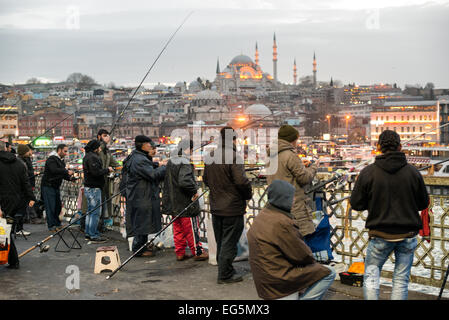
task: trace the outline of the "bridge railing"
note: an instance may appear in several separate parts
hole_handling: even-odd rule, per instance
[[[449,178],[435,177],[425,177],[424,179],[431,199],[430,224],[431,234],[429,242],[418,235],[418,245],[415,255],[411,275],[411,282],[438,287],[442,285],[444,275],[449,263]],[[365,227],[367,212],[359,212],[351,209],[347,200],[342,201],[333,205],[326,204],[349,195],[353,187],[353,183],[348,183],[343,189],[335,192],[325,192],[325,206],[331,225],[331,244],[335,260],[349,265],[357,261],[363,261],[368,243],[368,231]],[[247,212],[245,216],[246,228],[250,227],[253,220],[265,205],[267,201],[266,191],[267,187],[266,180],[251,178],[253,189],[253,198],[247,202]],[[63,206],[62,214],[67,221],[78,211],[77,200],[82,183],[81,179],[74,182],[64,181],[61,187]],[[125,205],[124,199],[118,196],[112,200],[113,212],[113,229],[124,233],[125,221],[124,217]],[[204,197],[204,209],[200,216],[200,237],[207,243],[207,234],[205,218],[210,216],[210,209],[208,193]],[[382,276],[388,278],[392,277],[394,262],[394,255],[390,256],[383,269]],[[111,194],[118,192],[119,177],[111,181]],[[36,194],[40,194],[40,176],[37,180]],[[168,223],[171,217],[163,215],[163,222]],[[327,179],[326,174],[321,174],[321,179]]]

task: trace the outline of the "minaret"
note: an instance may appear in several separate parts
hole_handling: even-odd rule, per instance
[[[277,52],[276,37],[274,32],[273,45],[273,76],[276,83],[278,81],[277,74]]]
[[[315,52],[314,51],[313,62],[313,85],[315,89],[317,87],[316,74],[317,69],[316,68],[317,63],[316,62]]]
[[[255,62],[256,66],[259,66],[259,55],[257,42],[256,41],[255,52]]]
[[[297,83],[297,73],[296,58],[294,59],[293,72],[293,84],[296,85]]]
[[[220,72],[219,62],[219,58],[217,56],[217,61],[216,74],[219,74]]]

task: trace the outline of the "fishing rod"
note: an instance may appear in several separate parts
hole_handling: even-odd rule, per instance
[[[43,246],[45,242],[47,242],[57,235],[58,235],[77,222],[88,215],[89,214],[99,208],[108,201],[119,195],[120,195],[123,190],[121,190],[115,194],[108,199],[101,203],[93,209],[87,212],[71,222],[53,234],[47,237],[43,240],[37,243],[33,246],[21,253],[18,257],[20,258],[39,247],[40,249],[40,253],[49,251],[50,246],[48,245]]]
[[[194,12],[190,12],[175,31],[168,40],[149,69],[140,83],[132,95],[130,99],[125,107],[122,111],[112,127],[110,133],[111,136],[117,124],[130,104],[134,97],[145,80],[146,78],[149,74],[169,44],[188,19],[193,13]]]
[[[417,171],[421,171],[429,168],[435,165],[436,165],[449,161],[449,157],[448,159],[443,160],[431,165],[417,169],[419,170]],[[350,195],[330,202],[329,201],[329,205],[333,205],[350,198],[351,197]],[[352,191],[347,191],[350,192]]]
[[[194,200],[186,207],[180,212],[162,229],[150,240],[148,241],[135,252],[118,267],[109,275],[105,278],[108,280],[112,277],[124,266],[132,259],[141,251],[146,247],[152,244],[155,239],[172,224],[177,219],[196,202],[207,192],[210,190],[206,190]]]
[[[401,143],[404,145],[407,143],[408,144],[410,144],[410,142],[415,140],[419,137],[427,134],[434,131],[442,128],[449,125],[449,123],[445,123],[447,124],[440,125],[440,126],[433,129],[425,132],[411,139],[407,140]]]
[[[242,126],[234,130],[241,130],[248,126],[249,126],[253,124],[266,118],[271,117],[277,116],[282,114],[285,112],[278,112],[278,113],[267,115],[259,119],[256,119],[251,121],[245,125]],[[192,152],[197,151],[195,150],[201,149],[210,144],[214,142],[215,141],[210,141],[192,150]]]

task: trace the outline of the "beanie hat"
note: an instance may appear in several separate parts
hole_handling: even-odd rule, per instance
[[[292,207],[293,203],[295,188],[294,186],[287,182],[282,180],[274,180],[268,187],[267,194],[268,192],[268,202],[275,207],[287,212],[290,212]]]
[[[23,157],[30,149],[27,145],[21,144],[19,144],[17,150],[18,155]]]
[[[145,143],[149,142],[153,148],[159,146],[155,144],[152,139],[144,135],[139,135],[135,137],[135,143]]]
[[[193,141],[190,139],[182,139],[178,145],[178,155],[182,155],[182,151],[183,152],[188,149],[192,150],[193,148]]]
[[[289,142],[293,142],[295,140],[299,137],[299,133],[298,130],[293,127],[289,125],[285,125],[281,126],[278,132],[278,138]]]
[[[397,151],[398,148],[400,144],[400,136],[394,131],[390,130],[386,130],[381,133],[379,137],[378,144],[380,145],[382,153],[384,153],[388,151]]]
[[[96,139],[94,139],[90,141],[89,142],[85,147],[85,151],[88,152],[93,151],[100,147],[100,142]]]

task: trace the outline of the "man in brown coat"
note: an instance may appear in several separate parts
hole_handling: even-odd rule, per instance
[[[315,227],[312,220],[312,211],[307,202],[310,201],[306,196],[303,188],[307,185],[311,183],[317,171],[317,166],[313,164],[308,163],[306,167],[296,153],[296,149],[297,141],[299,137],[299,133],[296,129],[289,125],[284,125],[279,129],[278,136],[278,144],[277,157],[278,164],[276,173],[272,175],[267,175],[267,181],[270,185],[275,180],[283,180],[289,183],[295,187],[294,201],[291,212],[295,222],[298,226],[301,233],[304,237],[315,232]],[[271,155],[273,158],[275,155]]]
[[[307,300],[318,300],[322,299],[327,290],[334,281],[336,273],[331,267],[316,262],[310,249],[303,240],[302,236],[294,222],[291,211],[295,189],[291,184],[281,180],[275,180],[268,186],[268,202],[264,209],[256,216],[248,232],[249,260],[258,296],[264,299]]]

